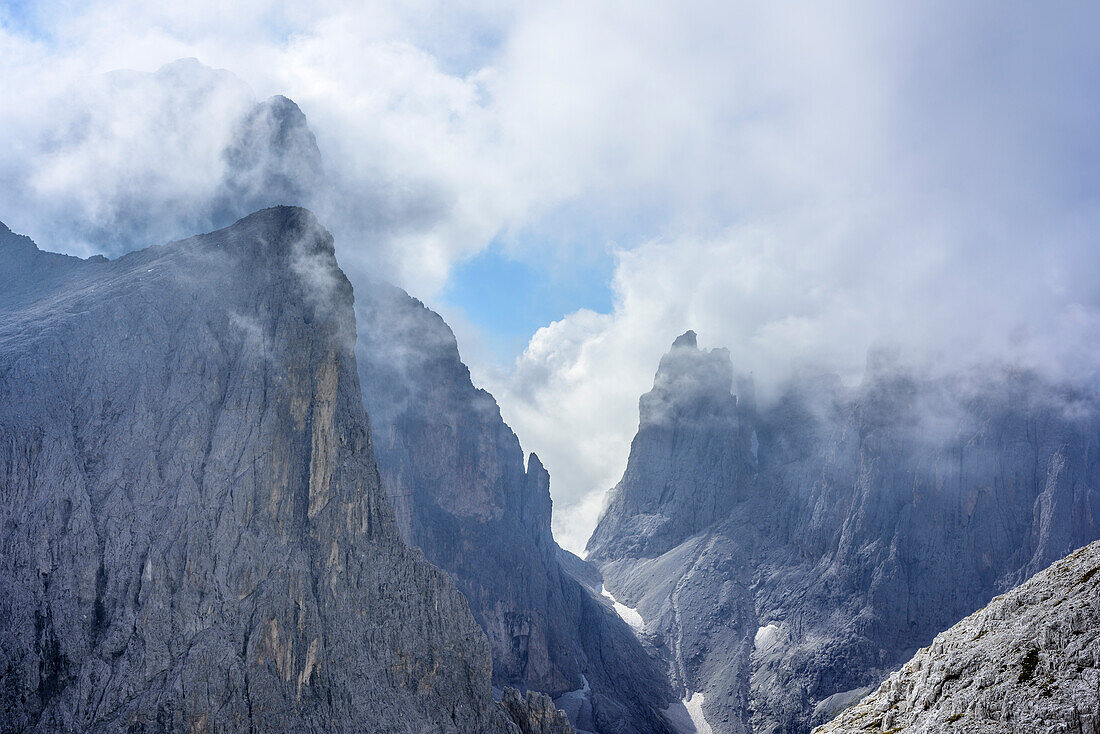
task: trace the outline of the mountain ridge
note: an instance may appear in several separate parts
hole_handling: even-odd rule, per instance
[[[1100,540],[1075,551],[940,634],[870,694],[828,723],[815,729],[813,734],[836,734],[874,729],[904,732],[973,732],[1060,731],[1095,732],[1100,729],[1100,597],[1092,579],[1100,568]]]
[[[702,695],[702,711],[715,732],[803,732],[860,695],[938,633],[1001,592],[1100,533],[1100,464],[1091,448],[1100,440],[1097,395],[1065,389],[1032,374],[1002,368],[973,375],[927,376],[908,371],[891,360],[874,358],[863,385],[847,389],[836,379],[802,378],[767,405],[756,405],[749,380],[733,375],[741,400],[726,391],[711,408],[693,410],[699,379],[687,379],[684,395],[667,394],[680,378],[709,373],[712,352],[700,351],[689,336],[663,357],[652,391],[640,400],[640,423],[626,471],[590,541],[588,558],[598,565],[610,594],[642,615],[647,633],[665,653],[671,678],[687,697]],[[652,404],[673,408],[653,412]]]
[[[360,330],[359,353],[365,405],[372,416],[380,468],[405,538],[453,576],[491,640],[495,685],[547,692],[567,711],[580,731],[670,731],[661,709],[674,700],[666,680],[629,628],[606,603],[564,569],[550,529],[552,506],[549,475],[535,454],[525,457],[516,434],[504,423],[493,395],[474,386],[451,330],[439,315],[397,287],[378,286],[358,302]]]
[[[52,279],[56,296],[44,300],[27,288],[0,304],[0,543],[1,679],[4,691],[0,727],[8,730],[199,731],[218,729],[514,732],[512,720],[491,697],[488,645],[451,580],[402,544],[378,475],[355,367],[351,286],[335,262],[331,237],[305,209],[273,208],[253,215],[224,230],[123,256],[115,261],[42,258],[43,267],[1,263],[13,279]]]

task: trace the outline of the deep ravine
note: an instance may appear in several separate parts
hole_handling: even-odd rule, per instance
[[[454,335],[441,317],[398,288],[377,284],[357,301],[360,330],[357,351],[366,407],[369,411],[382,480],[395,506],[401,535],[454,578],[489,637],[495,684],[545,692],[558,700],[581,730],[612,734],[619,731],[671,732],[662,710],[675,699],[662,666],[651,658],[629,627],[585,580],[584,563],[563,553],[551,536],[550,476],[534,453],[525,459],[518,439],[502,419],[493,395],[474,387],[467,367],[462,363]]]

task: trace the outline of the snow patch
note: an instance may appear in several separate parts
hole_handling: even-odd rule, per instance
[[[755,650],[760,651],[769,649],[775,645],[778,641],[779,635],[779,627],[773,623],[760,627],[756,633],[754,640]]]
[[[876,686],[866,686],[834,694],[818,702],[815,706],[813,714],[813,719],[828,721],[847,707],[859,701],[874,690]]]
[[[635,608],[629,607],[617,601],[614,596],[601,585],[600,590],[601,595],[607,598],[611,601],[616,612],[636,633],[643,633],[645,630],[645,623],[642,617]]]
[[[586,677],[581,674],[582,688],[567,692],[554,699],[555,706],[564,711],[579,734],[586,734],[594,730],[595,726],[591,702],[591,692],[589,683]]]
[[[704,701],[704,695],[699,692],[695,692],[682,700],[662,710],[662,713],[677,734],[713,734],[713,731],[703,715],[702,708]]]

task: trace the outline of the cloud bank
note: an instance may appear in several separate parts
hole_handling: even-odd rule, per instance
[[[832,370],[853,384],[863,373],[868,347],[887,342],[910,360],[947,370],[993,359],[1033,367],[1059,378],[1095,382],[1100,337],[1098,140],[1092,132],[1100,112],[1096,49],[1086,37],[1096,15],[1063,3],[1045,6],[922,4],[901,9],[859,4],[797,10],[780,2],[766,8],[693,6],[673,14],[639,12],[589,41],[575,35],[569,54],[579,71],[563,87],[604,90],[591,121],[612,108],[620,113],[588,160],[611,156],[605,171],[627,170],[621,189],[668,212],[644,241],[619,247],[612,313],[578,312],[537,332],[514,368],[489,378],[511,424],[540,454],[556,481],[556,533],[563,544],[577,549],[589,532],[606,490],[619,479],[637,423],[637,396],[649,389],[658,360],[678,333],[695,328],[706,346],[728,346],[737,370],[753,373],[764,396],[800,370]],[[609,54],[632,60],[620,74],[600,59]]]
[[[49,247],[85,254],[112,244],[111,233],[135,220],[140,238],[183,236],[211,213],[200,206],[226,186],[224,150],[255,103],[285,93],[307,113],[324,164],[325,184],[312,205],[335,234],[340,260],[353,274],[382,273],[432,303],[456,263],[494,243],[515,258],[558,246],[553,235],[563,218],[598,224],[594,246],[616,252],[612,312],[579,311],[538,331],[514,365],[496,365],[467,350],[476,379],[494,392],[527,450],[536,450],[552,474],[557,536],[567,547],[582,547],[606,489],[619,478],[637,420],[637,397],[649,387],[658,359],[676,335],[692,327],[706,346],[728,346],[738,370],[752,371],[763,392],[801,369],[829,369],[857,381],[869,346],[886,340],[914,358],[947,366],[997,357],[1077,380],[1094,380],[1099,332],[1100,50],[1093,40],[1100,11],[1073,3],[837,3],[825,8],[784,3],[372,2],[351,8],[322,0],[307,7],[256,1],[226,10],[210,2],[164,9],[110,0],[81,9],[57,2],[0,11],[0,97],[18,102],[0,106],[0,219]],[[206,71],[166,95],[149,88],[148,76],[98,75],[117,68],[150,72],[182,56],[234,73]],[[474,329],[443,307],[463,337]]]

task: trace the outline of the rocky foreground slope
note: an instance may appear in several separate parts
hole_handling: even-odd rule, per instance
[[[971,732],[978,734],[1012,734],[1016,732],[1095,734],[1100,728],[1100,542],[1082,548],[937,636],[900,670],[892,674],[877,690],[824,726],[815,729],[815,734],[840,734],[883,731],[928,734]]]
[[[1094,393],[1055,385],[1035,375],[1001,368],[935,376],[911,372],[884,355],[872,357],[863,383],[852,389],[829,377],[799,379],[766,406],[756,404],[750,380],[736,378],[728,351],[699,349],[694,332],[680,337],[662,360],[651,391],[640,400],[640,424],[625,473],[589,543],[589,559],[599,566],[609,593],[640,617],[645,633],[665,656],[673,682],[715,733],[805,733],[864,695],[940,632],[1037,571],[1100,536],[1100,414]]]
[[[83,260],[41,252],[31,241],[0,227],[0,731],[187,732],[217,731],[513,732],[517,729],[491,695],[489,646],[452,581],[402,542],[380,482],[356,373],[351,287],[335,263],[332,239],[305,210],[282,207],[259,212],[222,231],[108,260]]]
[[[497,685],[546,692],[568,711],[579,729],[597,732],[668,732],[670,728],[662,712],[674,699],[663,669],[648,656],[626,623],[606,604],[562,569],[561,552],[551,536],[550,476],[533,453],[526,462],[517,437],[503,421],[493,396],[473,386],[468,368],[461,362],[455,337],[441,317],[399,289],[379,284],[358,298],[360,337],[357,351],[366,407],[370,415],[380,469],[403,536],[453,577],[488,636],[493,658],[493,679]]]

